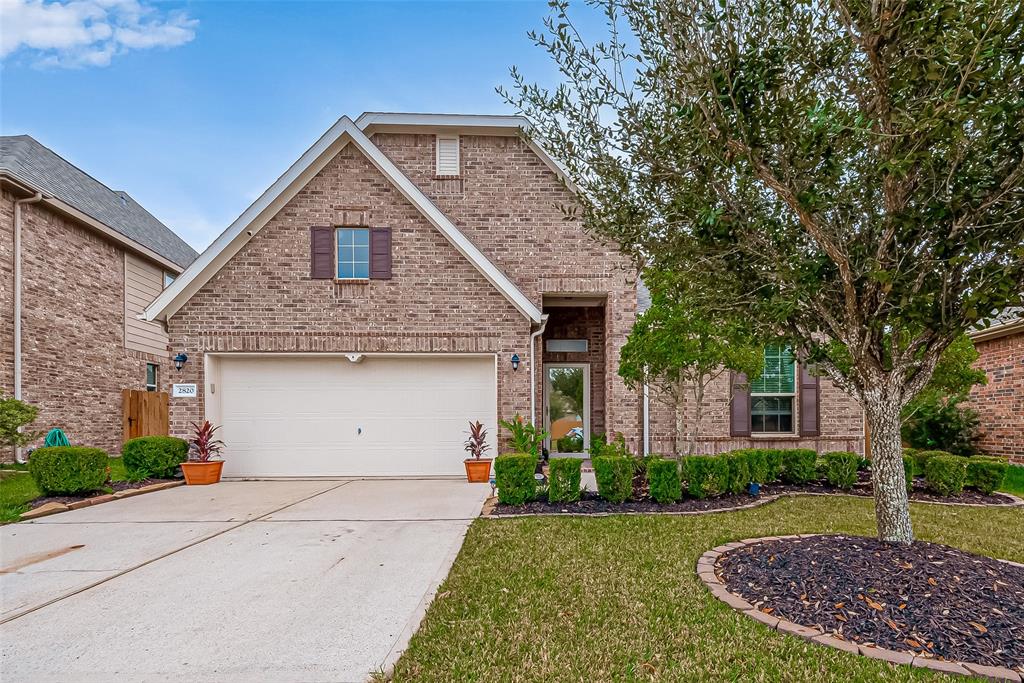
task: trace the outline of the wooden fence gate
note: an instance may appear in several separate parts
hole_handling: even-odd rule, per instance
[[[156,392],[140,390],[124,389],[122,393],[123,409],[123,430],[124,442],[141,436],[162,435],[169,435],[168,409],[169,399],[167,392]]]

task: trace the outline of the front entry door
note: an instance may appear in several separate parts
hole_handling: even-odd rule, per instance
[[[548,442],[549,451],[553,453],[583,453],[590,447],[590,365],[585,363],[545,364],[545,384],[544,388],[545,408],[545,430],[549,433]]]

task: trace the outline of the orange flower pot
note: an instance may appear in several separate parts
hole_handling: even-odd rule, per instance
[[[465,459],[464,461],[468,483],[487,483],[489,479],[492,459]]]
[[[181,463],[181,468],[187,485],[205,485],[218,483],[221,478],[221,473],[224,462],[222,459],[217,461],[195,462],[185,462]]]

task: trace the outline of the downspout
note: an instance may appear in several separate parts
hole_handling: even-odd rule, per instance
[[[649,410],[650,404],[649,385],[644,382],[643,389],[643,454],[645,457],[650,455],[650,417]]]
[[[13,266],[14,276],[14,319],[13,323],[14,337],[13,341],[14,347],[14,399],[22,400],[22,309],[21,282],[22,278],[21,269],[21,205],[38,202],[43,198],[42,193],[37,191],[32,197],[14,200],[14,262]],[[22,450],[19,446],[15,451],[15,460],[20,463],[25,462]]]
[[[544,333],[548,319],[548,314],[542,314],[539,328],[530,335],[530,422],[532,426],[536,426],[536,375],[534,357],[536,354],[536,339]]]

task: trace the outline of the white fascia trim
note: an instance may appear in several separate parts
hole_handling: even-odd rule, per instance
[[[145,309],[145,320],[165,319],[177,311],[237,253],[247,240],[256,233],[349,142],[354,143],[379,171],[389,179],[404,197],[420,210],[423,215],[526,317],[536,322],[540,320],[540,310],[492,263],[451,222],[394,164],[380,149],[375,146],[348,116],[340,119],[250,206],[167,288]]]
[[[394,113],[368,112],[359,116],[355,123],[360,129],[369,134],[378,129],[390,129],[397,132],[404,132],[418,129],[424,132],[448,131],[452,132],[459,131],[469,134],[488,135],[523,135],[531,149],[554,174],[575,194],[580,195],[580,190],[572,180],[563,165],[551,156],[535,138],[528,120],[521,116],[452,114]]]

